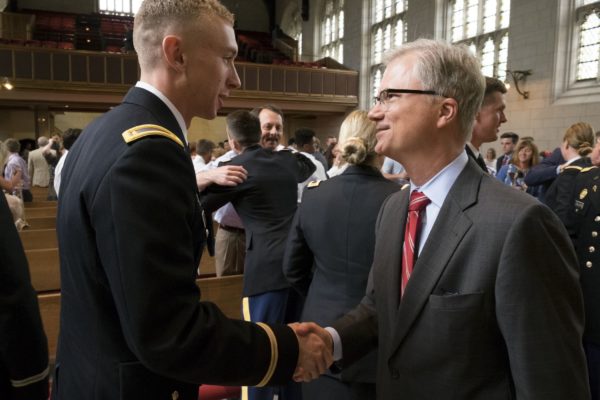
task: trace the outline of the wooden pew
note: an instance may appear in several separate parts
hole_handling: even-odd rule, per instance
[[[60,317],[60,295],[59,291],[54,293],[42,294],[38,295],[38,301],[43,324],[48,341],[48,345],[50,362],[53,364],[56,357],[56,353],[58,337]]]
[[[48,187],[40,187],[34,186],[30,189],[33,196],[34,201],[46,201],[48,194],[49,190]]]
[[[35,229],[56,229],[56,217],[36,217],[30,218],[26,216],[26,220],[29,225],[26,229],[28,230]]]
[[[43,249],[56,248],[58,247],[58,242],[56,233],[56,229],[25,229],[19,233],[23,246],[25,250]]]
[[[26,209],[26,210],[30,208],[39,208],[56,207],[57,205],[57,201],[39,200],[35,200],[31,202],[25,202],[24,205]]]
[[[243,279],[243,275],[237,275],[218,278],[197,279],[197,283],[200,288],[202,301],[209,301],[217,304],[226,315],[231,318],[239,319],[241,314],[241,298]],[[55,359],[59,329],[60,313],[60,292],[55,292],[39,294],[38,299],[41,314],[44,327],[48,340],[50,358],[53,363]]]
[[[37,292],[60,291],[60,273],[59,254],[57,248],[50,248],[48,249],[40,249],[26,250],[25,253],[28,261],[32,284],[34,288]]]
[[[47,217],[51,217],[56,218],[57,210],[56,206],[52,206],[50,207],[40,207],[26,208],[25,213],[25,219],[30,218]]]

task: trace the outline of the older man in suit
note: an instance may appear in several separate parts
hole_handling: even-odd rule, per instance
[[[529,196],[501,184],[483,172],[465,153],[464,146],[483,96],[485,80],[479,71],[479,64],[466,47],[451,45],[441,41],[420,40],[401,46],[389,55],[377,103],[369,114],[377,123],[378,151],[401,162],[410,176],[410,187],[389,197],[381,208],[376,228],[375,255],[366,295],[359,306],[333,324],[324,338],[335,337],[333,350],[342,368],[378,344],[377,392],[380,399],[460,399],[479,400],[502,399],[589,399],[582,341],[583,309],[576,258],[565,229],[551,211]],[[308,379],[298,373],[296,379]]]
[[[239,385],[275,385],[289,381],[297,365],[316,359],[306,357],[310,348],[318,351],[320,340],[298,339],[293,330],[283,324],[257,324],[228,319],[215,304],[199,301],[200,294],[195,281],[196,271],[208,233],[205,213],[200,205],[193,166],[187,150],[187,128],[195,115],[212,120],[232,89],[241,85],[233,62],[237,53],[232,14],[216,0],[144,0],[135,16],[134,39],[141,71],[140,82],[128,92],[121,104],[89,125],[70,151],[63,170],[57,225],[61,265],[61,326],[52,394],[54,399],[197,399],[199,383]],[[323,357],[318,368],[324,370],[327,357]]]

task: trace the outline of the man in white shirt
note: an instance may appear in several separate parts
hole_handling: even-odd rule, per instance
[[[301,128],[296,131],[294,135],[296,147],[300,153],[304,155],[312,161],[316,168],[315,172],[305,181],[299,184],[298,185],[298,202],[301,202],[303,190],[310,182],[326,180],[327,176],[323,164],[314,157],[315,150],[314,143],[315,132],[308,128]]]
[[[77,139],[81,133],[81,129],[67,129],[63,135],[63,145],[64,149],[60,158],[55,168],[54,182],[53,182],[57,197],[59,195],[59,191],[60,187],[62,170],[68,153],[71,147]]]

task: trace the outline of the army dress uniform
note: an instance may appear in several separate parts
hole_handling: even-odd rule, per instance
[[[36,294],[31,284],[28,265],[21,241],[15,227],[4,193],[0,192],[0,400],[45,400],[48,396],[48,379],[49,373],[47,340],[43,328]]]
[[[588,365],[593,399],[600,399],[600,262],[600,168],[590,167],[582,170],[577,179],[573,197],[573,205],[567,223],[567,228],[572,238],[580,266],[580,278],[584,300],[585,312],[585,320],[584,341],[586,345],[586,354],[588,358]]]
[[[229,319],[213,304],[199,301],[200,293],[195,281],[196,271],[207,235],[202,209],[199,202],[193,166],[186,148],[182,128],[168,106],[152,91],[135,86],[124,98],[123,103],[89,125],[72,148],[64,166],[61,185],[57,227],[61,265],[61,321],[56,370],[52,394],[54,399],[93,399],[97,400],[132,399],[198,399],[198,384],[249,385],[269,385],[283,383],[290,379],[297,361],[298,343],[292,329],[282,325],[253,324]]]

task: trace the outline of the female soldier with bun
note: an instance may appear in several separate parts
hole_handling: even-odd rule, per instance
[[[369,120],[365,111],[353,111],[344,121],[340,130],[340,145],[341,156],[347,167],[342,174],[326,181],[310,183],[307,187],[294,219],[288,239],[284,261],[284,273],[292,286],[306,297],[301,321],[313,321],[322,326],[326,326],[356,306],[364,295],[373,256],[375,239],[375,224],[379,209],[386,197],[400,189],[399,185],[384,178],[380,172],[383,157],[375,154],[376,136],[375,123]],[[375,399],[375,384],[376,354],[374,352],[339,375],[323,375],[317,380],[303,384],[303,399]]]

